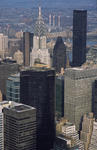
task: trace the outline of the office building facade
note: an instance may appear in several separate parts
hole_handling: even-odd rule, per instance
[[[73,62],[72,62],[74,67],[75,65],[76,67],[81,66],[84,62],[85,64],[86,58],[86,42],[87,26],[87,11],[85,10],[74,10],[73,15]]]
[[[4,150],[20,150],[36,150],[36,109],[32,107],[26,105],[15,103],[10,103],[12,104],[8,107],[3,108],[4,120]]]
[[[18,73],[19,74],[14,74],[9,77],[6,82],[6,95],[7,101],[21,102],[20,101],[20,74]]]
[[[40,68],[36,67],[38,68],[28,68],[28,70],[21,71],[20,76],[20,98],[22,103],[29,105],[36,108],[37,110],[37,148],[40,150],[50,150],[53,146],[55,135],[55,72],[53,69],[45,68]]]
[[[7,101],[3,101],[1,102],[0,103],[0,150],[4,150],[4,116],[2,111],[4,107],[8,107],[10,104],[11,103]]]
[[[95,68],[86,68],[88,69],[82,68],[73,68],[69,69],[66,69],[65,71],[64,88],[64,115],[68,120],[76,125],[78,131],[80,129],[80,125],[83,115],[87,113],[92,112],[93,98],[93,84],[94,82],[97,78],[97,69]]]
[[[2,93],[2,95],[4,98],[5,100],[6,94],[6,81],[11,74],[16,73],[19,71],[20,67],[18,64],[14,63],[7,63],[1,62],[0,67],[0,89]]]

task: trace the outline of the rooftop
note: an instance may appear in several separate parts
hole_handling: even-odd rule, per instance
[[[3,101],[1,102],[0,103],[0,113],[2,113],[2,109],[5,107],[8,107],[10,105],[9,101]]]
[[[20,80],[20,73],[16,73],[18,74],[13,74],[10,76],[9,76],[8,80],[14,81],[15,82],[19,82]]]
[[[30,109],[34,109],[35,108],[25,105],[21,104],[17,106],[13,106],[11,109],[14,111],[19,112],[25,111]]]
[[[5,105],[6,108],[13,111],[16,112],[22,112],[27,111],[32,109],[36,109],[35,108],[30,106],[19,103],[18,103],[11,101],[4,101],[3,103],[8,105]],[[6,107],[6,106],[7,106],[8,107]]]
[[[64,75],[70,77],[72,79],[77,79],[90,78],[97,77],[97,64],[96,67],[92,67],[84,68],[85,67],[71,68],[65,69]]]
[[[63,125],[66,126],[73,126],[75,125],[69,122],[67,122]]]
[[[65,141],[66,141],[70,140],[71,142],[71,138],[69,137],[64,136],[66,135],[60,134],[56,137]]]
[[[25,67],[20,70],[23,71],[28,71],[32,70],[33,71],[38,71],[36,72],[40,71],[44,71],[55,70],[52,68],[47,67],[49,66],[42,64],[38,64],[40,65],[36,65],[33,67]]]

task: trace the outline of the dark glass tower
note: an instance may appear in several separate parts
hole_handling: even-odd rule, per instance
[[[73,66],[81,66],[84,62],[85,64],[86,58],[86,41],[87,25],[87,11],[85,10],[74,10],[73,15]]]
[[[66,46],[65,46],[63,41],[61,37],[58,37],[56,43],[54,47],[53,54],[53,67],[55,68],[56,72],[61,72],[61,68],[64,68],[65,70],[66,66]]]
[[[29,66],[30,64],[30,52],[33,47],[33,38],[34,34],[33,33],[25,32],[23,34],[23,45],[24,59],[24,66]]]
[[[28,70],[25,70],[21,71],[20,76],[20,94],[21,102],[28,105],[35,107],[37,110],[37,122],[38,126],[37,135],[37,144],[38,150],[50,150],[53,146],[54,141],[55,137],[55,70],[46,68],[28,68]]]

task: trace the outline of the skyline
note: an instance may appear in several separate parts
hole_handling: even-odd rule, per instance
[[[82,1],[74,0],[1,0],[0,7],[0,81],[0,150],[97,150],[97,96],[97,0],[80,0]]]

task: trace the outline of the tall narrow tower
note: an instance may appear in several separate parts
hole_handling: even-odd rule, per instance
[[[58,16],[58,27],[60,27],[60,16]]]
[[[25,32],[23,34],[23,46],[24,60],[24,66],[29,66],[30,64],[30,54],[31,50],[33,47],[33,33]]]
[[[49,16],[49,24],[51,27],[51,13]]]
[[[2,34],[0,34],[0,58],[3,58],[4,60],[4,58],[8,52],[8,36],[6,36]]]
[[[81,66],[86,60],[86,41],[87,25],[87,11],[85,10],[74,10],[73,15],[73,66]]]
[[[53,28],[55,25],[55,14],[53,17]]]
[[[47,29],[45,24],[43,18],[42,19],[41,7],[39,7],[39,15],[36,22],[34,30],[33,46],[32,52],[30,54],[30,66],[33,66],[37,61],[38,59],[38,62],[43,63],[50,66],[50,55],[46,45],[46,33]]]
[[[41,8],[39,5],[39,18],[41,18],[42,17]]]

